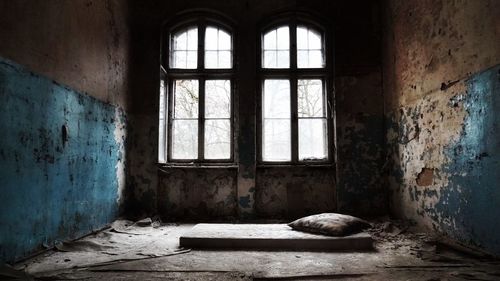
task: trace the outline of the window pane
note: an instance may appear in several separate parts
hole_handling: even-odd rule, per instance
[[[231,133],[230,120],[226,119],[222,120],[218,119],[219,120],[205,120],[205,159],[230,159],[230,143]]]
[[[297,29],[297,64],[298,68],[320,68],[324,67],[322,37],[320,33],[306,27],[300,26]]]
[[[173,63],[172,67],[175,68],[186,68],[187,64],[186,66],[187,52],[185,51],[173,51]]]
[[[174,34],[173,45],[174,46],[173,50],[187,50],[187,32],[182,32],[175,35]]]
[[[230,80],[207,80],[205,88],[205,118],[230,118],[231,112],[231,95]]]
[[[263,63],[264,68],[275,68],[277,67],[276,60],[277,51],[264,51],[264,65]]]
[[[289,30],[288,26],[284,27],[281,27],[277,29],[277,49],[282,50],[288,50],[290,45],[289,34]]]
[[[325,100],[323,92],[322,80],[316,79],[298,80],[298,104],[297,102],[298,110],[298,117],[325,117],[326,115],[325,105],[324,104]]]
[[[270,31],[264,35],[264,50],[273,50],[277,49],[276,40],[276,30],[272,30]]]
[[[264,80],[263,107],[263,118],[290,118],[290,84],[289,80]]]
[[[218,67],[221,68],[231,68],[231,52],[229,51],[219,51],[218,63]]]
[[[298,68],[304,68],[308,67],[309,63],[309,59],[308,55],[309,51],[305,50],[298,50],[297,53],[297,64]]]
[[[218,52],[216,51],[206,51],[205,54],[205,67],[208,68],[217,68],[218,62]]]
[[[264,119],[263,128],[263,161],[291,161],[291,130],[290,119]]]
[[[324,66],[323,59],[322,51],[318,50],[311,50],[313,51],[309,51],[309,63],[308,67],[313,68],[320,68]]]
[[[189,69],[193,69],[197,68],[197,51],[188,51],[187,53],[186,64],[185,68]]]
[[[197,118],[198,116],[199,93],[198,88],[198,80],[176,80],[174,84],[174,118]]]
[[[318,50],[322,49],[322,45],[321,41],[322,41],[320,33],[310,29],[308,31],[308,37],[309,49],[314,49]]]
[[[289,51],[278,51],[277,54],[277,59],[276,68],[289,68]]]
[[[166,92],[165,81],[161,79],[160,84],[159,115],[159,124],[158,155],[158,159],[160,163],[166,162],[165,161],[165,142],[166,144],[165,137],[165,130],[166,120],[165,116],[166,110],[165,111],[166,99]]]
[[[231,35],[224,31],[214,27],[207,27],[205,35],[205,67],[213,69],[222,68],[232,68],[232,63],[231,56],[232,54],[231,49]]]
[[[219,50],[232,50],[231,41],[231,35],[230,34],[219,29],[219,36],[218,40],[219,44]]]
[[[289,51],[290,47],[289,30],[289,26],[285,26],[272,30],[263,35],[263,53],[262,60],[263,58],[262,66],[265,68],[288,68],[290,65]]]
[[[172,128],[172,159],[196,159],[198,152],[198,120],[173,120]]]
[[[308,49],[308,32],[307,28],[298,26],[300,27],[297,27],[297,49]]]
[[[172,36],[171,63],[170,67],[174,68],[193,69],[197,67],[197,58],[198,32],[197,28],[193,28],[184,30],[177,33]]]
[[[188,30],[187,46],[187,50],[190,50],[197,51],[198,47],[198,32],[197,28],[192,29]]]
[[[299,160],[323,160],[327,159],[327,124],[325,119],[321,118],[322,119],[299,119]]]
[[[208,27],[206,28],[205,39],[205,49],[208,50],[218,50],[217,45],[218,41],[217,39],[218,33],[216,28],[212,27]]]

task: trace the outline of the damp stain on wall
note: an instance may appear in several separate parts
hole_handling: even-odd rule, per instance
[[[0,261],[12,261],[52,245],[55,241],[76,238],[104,226],[114,220],[117,215],[125,178],[122,170],[125,164],[124,148],[126,124],[125,115],[121,109],[70,89],[51,80],[33,73],[8,60],[0,59],[0,103],[2,107],[0,114],[0,128],[3,134],[0,140],[0,220],[2,224],[0,232]]]

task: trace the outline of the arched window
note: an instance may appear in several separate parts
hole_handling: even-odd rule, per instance
[[[165,35],[164,46],[162,53],[162,75],[160,101],[160,132],[159,158],[160,162],[179,162],[184,163],[228,162],[233,160],[233,46],[233,37],[230,29],[226,26],[206,18],[196,18],[189,22],[168,30]]]
[[[326,54],[325,32],[318,25],[293,18],[270,26],[264,29],[261,35],[261,59],[260,68],[261,80],[260,145],[260,162],[295,163],[327,162],[331,161],[330,147],[333,124],[331,117],[329,91],[331,80],[331,63]]]

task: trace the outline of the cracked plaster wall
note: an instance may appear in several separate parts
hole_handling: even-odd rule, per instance
[[[500,230],[496,221],[500,213],[500,194],[498,173],[500,154],[498,118],[500,90],[499,86],[500,40],[500,7],[496,1],[404,1],[386,0],[384,52],[384,83],[385,97],[388,183],[391,191],[391,209],[395,216],[412,219],[423,227],[444,233],[463,242],[478,246],[496,254],[500,254],[500,241],[497,234]]]

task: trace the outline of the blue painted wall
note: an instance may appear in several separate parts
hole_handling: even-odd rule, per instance
[[[115,107],[60,85],[47,78],[34,74],[7,60],[0,58],[0,149],[0,262],[10,262],[53,244],[57,240],[76,238],[104,226],[116,217],[118,210],[118,194],[117,163],[122,160],[123,140],[115,141],[114,130],[124,122],[124,115]]]
[[[395,114],[388,115],[387,129],[391,136],[388,141],[388,146],[391,190],[393,194],[392,207],[395,214],[404,218],[408,218],[445,234],[461,242],[482,248],[489,252],[500,256],[500,97],[500,65],[493,67],[472,75],[457,84],[456,88],[449,91],[441,90],[432,95],[418,101],[411,106],[402,107],[399,116]],[[431,181],[420,186],[416,180],[423,166],[432,171]]]
[[[445,153],[452,161],[443,169],[450,174],[448,187],[442,190],[440,201],[435,207],[435,213],[441,215],[443,219],[450,218],[455,221],[455,225],[442,224],[442,228],[457,239],[482,247],[500,256],[500,65],[472,76],[467,82],[467,93],[463,105],[467,113],[459,140],[451,144],[446,148]]]

